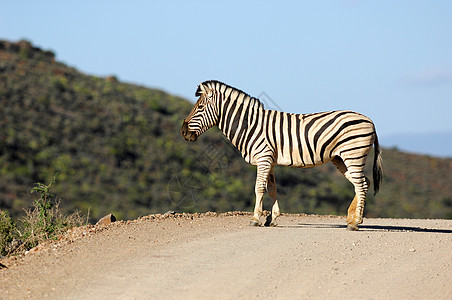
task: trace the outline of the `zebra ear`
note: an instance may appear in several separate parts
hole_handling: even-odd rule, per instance
[[[196,91],[195,96],[200,97],[198,96],[202,96],[201,95],[206,93],[206,89],[204,85],[201,82],[198,86],[197,90]]]
[[[197,89],[195,93],[196,98],[197,97],[201,96],[202,92],[201,87],[202,84],[198,85],[197,84]]]

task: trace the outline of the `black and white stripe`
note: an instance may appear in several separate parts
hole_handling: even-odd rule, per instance
[[[248,95],[242,91],[217,81],[207,81],[199,85],[195,95],[200,97],[189,115],[184,121],[181,132],[185,139],[193,141],[201,134],[212,126],[217,125],[222,132],[241,153],[245,161],[257,166],[258,170],[256,182],[256,206],[253,222],[260,224],[258,219],[262,212],[262,194],[269,188],[275,191],[273,218],[271,224],[275,224],[275,220],[279,212],[274,183],[273,165],[281,165],[305,168],[320,165],[331,161],[355,187],[356,198],[350,207],[348,221],[350,229],[357,229],[357,224],[361,223],[365,197],[368,189],[369,181],[365,176],[363,171],[367,156],[374,144],[375,146],[374,173],[374,189],[376,194],[381,180],[381,154],[379,149],[378,140],[373,122],[364,115],[350,111],[335,111],[306,114],[299,114],[287,113],[271,110],[265,110],[263,104],[257,99]]]

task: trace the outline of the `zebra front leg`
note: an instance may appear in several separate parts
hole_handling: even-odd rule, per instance
[[[271,214],[267,216],[264,226],[269,227],[276,227],[278,224],[276,220],[278,216],[279,217],[281,215],[277,199],[275,199],[275,201],[273,203],[272,210]]]
[[[263,213],[263,197],[267,187],[267,179],[271,168],[271,164],[261,164],[257,166],[257,174],[255,187],[255,191],[256,199],[254,213],[253,217],[251,219],[250,226],[261,226],[260,218]]]
[[[256,200],[254,212],[253,217],[252,217],[249,225],[252,226],[258,226],[262,225],[261,221],[260,220],[260,216],[262,215],[263,211],[263,193],[258,193],[256,190]]]
[[[272,211],[270,215],[268,216],[264,225],[266,226],[270,226],[272,227],[277,226],[276,218],[280,215],[280,211],[277,198],[277,191],[273,165],[270,172],[270,173],[268,177],[267,190],[269,194],[269,195],[273,202],[272,207]]]

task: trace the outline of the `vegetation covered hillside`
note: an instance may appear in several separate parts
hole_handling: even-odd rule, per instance
[[[31,188],[35,182],[47,182],[59,171],[53,190],[63,199],[61,207],[69,212],[78,209],[85,213],[89,210],[93,220],[111,212],[120,218],[130,219],[142,215],[172,210],[179,211],[201,211],[251,210],[254,202],[255,167],[248,165],[223,137],[217,129],[212,129],[194,143],[184,142],[179,133],[181,122],[191,108],[191,103],[158,90],[119,82],[114,76],[103,78],[86,75],[55,60],[54,53],[36,48],[25,40],[15,43],[0,40],[0,209],[6,209],[15,217],[32,204]],[[367,215],[377,217],[452,217],[452,160],[413,155],[387,149],[384,153],[385,178],[378,197],[369,196]],[[281,209],[285,212],[344,214],[353,196],[353,186],[330,165],[307,170],[277,167],[276,171]]]

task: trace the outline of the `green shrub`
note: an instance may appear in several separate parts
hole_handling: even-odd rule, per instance
[[[15,228],[15,224],[13,220],[9,215],[10,214],[6,211],[1,211],[0,209],[0,255],[5,255],[9,254],[8,247],[13,240],[14,239],[13,234]]]
[[[32,209],[26,209],[26,216],[22,218],[22,227],[21,238],[24,243],[24,248],[29,249],[46,240],[56,239],[69,229],[73,227],[83,225],[83,219],[78,211],[72,214],[68,215],[63,214],[59,208],[60,198],[50,190],[56,180],[58,173],[57,173],[48,185],[37,183],[35,187],[32,188],[31,192],[40,194],[40,197],[34,201]]]

